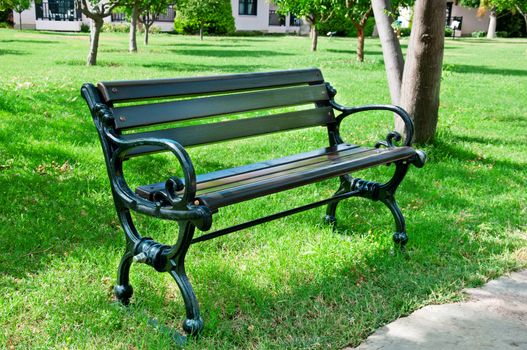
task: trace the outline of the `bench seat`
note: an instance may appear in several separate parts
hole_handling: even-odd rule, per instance
[[[197,194],[196,199],[200,205],[206,205],[212,210],[254,198],[274,193],[338,176],[362,169],[382,164],[408,159],[415,155],[415,150],[410,147],[402,147],[387,149],[383,149],[363,147],[351,144],[341,144],[333,147],[329,147],[272,160],[223,170],[200,175],[197,176]],[[152,201],[156,192],[165,192],[165,183],[158,183],[139,187],[135,190],[139,196]]]

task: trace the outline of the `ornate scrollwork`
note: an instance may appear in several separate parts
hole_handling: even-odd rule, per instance
[[[165,187],[164,191],[158,191],[153,194],[153,198],[155,203],[157,207],[165,206],[169,205],[173,207],[177,207],[181,203],[182,199],[180,193],[184,190],[185,186],[183,182],[180,178],[176,177],[170,177],[165,183]]]
[[[402,138],[400,134],[396,131],[392,131],[387,134],[386,139],[385,141],[380,141],[375,144],[375,148],[379,148],[382,146],[387,148],[391,148],[395,147],[393,140],[395,140],[395,142],[399,142]]]
[[[361,192],[361,196],[377,200],[379,196],[379,189],[381,185],[381,184],[377,182],[369,181],[358,178],[354,178],[351,183],[351,190],[358,190]]]

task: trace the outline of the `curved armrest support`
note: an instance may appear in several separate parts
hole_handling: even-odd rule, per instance
[[[124,187],[129,189],[122,174],[122,162],[133,149],[144,146],[156,146],[164,149],[172,153],[181,165],[184,175],[184,183],[178,178],[171,178],[166,181],[166,191],[167,197],[163,199],[169,202],[172,207],[177,208],[183,208],[193,203],[196,192],[196,177],[194,168],[191,160],[188,154],[183,147],[178,142],[168,139],[162,139],[144,138],[131,141],[122,138],[110,131],[106,130],[106,135],[117,147],[117,148],[111,160],[112,167],[115,171],[115,177],[122,181],[121,185],[127,185]],[[183,194],[179,195],[176,193],[183,190]]]
[[[405,146],[411,146],[411,144],[414,132],[414,126],[412,120],[406,111],[402,108],[398,106],[392,105],[369,105],[353,107],[346,107],[339,104],[332,100],[330,102],[333,108],[337,110],[342,112],[336,119],[338,126],[345,117],[360,112],[374,110],[385,110],[393,112],[399,116],[403,121],[405,125],[405,129],[406,135],[404,143]]]

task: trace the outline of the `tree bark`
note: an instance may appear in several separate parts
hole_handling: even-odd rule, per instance
[[[372,0],[372,6],[383,53],[383,57],[387,76],[388,83],[392,104],[396,105],[399,104],[399,100],[404,66],[404,59],[399,41],[391,25],[395,19],[391,16],[392,10],[390,0]]]
[[[359,26],[355,29],[357,29],[357,61],[359,62],[363,62],[364,60],[364,28]]]
[[[134,53],[138,52],[137,51],[137,42],[136,38],[137,32],[137,25],[138,17],[139,13],[137,4],[134,4],[132,11],[132,14],[130,24],[129,45],[129,52]]]
[[[490,19],[489,24],[487,35],[488,40],[489,39],[493,39],[496,38],[496,32],[497,18],[497,14],[495,8],[491,8],[490,11],[489,15]]]
[[[200,40],[203,41],[203,24],[200,25],[200,30],[199,32],[200,36]]]
[[[19,12],[19,29],[21,32],[22,28],[22,25],[21,12]]]
[[[311,47],[311,51],[317,51],[318,41],[318,32],[315,25],[313,24],[312,23],[310,34],[312,42]]]
[[[444,28],[446,9],[446,2],[434,0],[417,0],[414,9],[414,19],[407,52],[407,58],[403,73],[400,100],[400,105],[407,110],[414,122],[415,129],[414,141],[418,143],[429,142],[434,136],[436,131],[438,116],[440,84],[444,45]],[[404,124],[398,120],[396,124],[396,130],[402,134],[404,130]]]
[[[527,12],[524,12],[520,6],[516,5],[516,8],[518,11],[522,16],[524,20],[525,24],[526,31],[527,33]]]
[[[144,37],[144,44],[147,45],[148,45],[149,41],[149,32],[151,25],[148,25],[146,22],[144,25],[145,32]]]
[[[95,19],[91,19],[90,26],[90,48],[88,56],[86,66],[95,66],[97,62],[97,57],[100,33],[103,25],[103,19],[101,18],[97,20]]]

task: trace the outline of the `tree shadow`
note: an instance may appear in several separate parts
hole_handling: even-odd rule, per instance
[[[256,64],[248,65],[218,65],[210,64],[212,65],[202,64],[187,64],[167,62],[160,62],[156,63],[147,63],[140,65],[145,68],[150,68],[167,71],[171,71],[178,72],[176,71],[193,72],[218,71],[221,72],[231,72],[235,73],[242,72],[253,71],[265,68],[269,68],[269,66]]]
[[[327,49],[324,51],[335,53],[340,53],[351,54],[355,55],[357,52],[358,51],[354,50],[336,49]],[[382,51],[367,51],[367,49],[364,53],[365,56],[376,55],[382,55]]]
[[[182,55],[209,57],[218,57],[216,58],[225,57],[264,57],[287,56],[291,56],[295,54],[284,52],[280,52],[268,50],[219,50],[215,49],[211,50],[180,49],[175,49],[173,50],[168,50],[176,54]]]
[[[28,52],[19,50],[5,49],[0,49],[0,56],[7,55],[28,55]]]
[[[59,41],[47,40],[42,40],[34,39],[36,40],[30,39],[9,39],[7,40],[0,40],[0,43],[25,43],[44,44],[56,44],[60,43]]]
[[[70,60],[59,60],[55,61],[55,64],[61,65],[74,66],[86,66],[86,62],[85,60],[77,59],[74,59]],[[120,63],[110,61],[98,60],[97,59],[97,64],[98,66],[107,67],[119,67],[123,65]]]
[[[527,76],[527,70],[517,69],[510,69],[496,68],[484,66],[479,66],[459,64],[443,64],[443,71],[450,72],[458,73],[481,74],[487,74],[509,76]]]
[[[215,47],[224,48],[231,47],[238,48],[243,47],[247,47],[250,45],[242,44],[224,44],[220,42],[219,42],[215,44],[211,43],[180,43],[166,44],[162,44],[159,46],[178,47]]]

